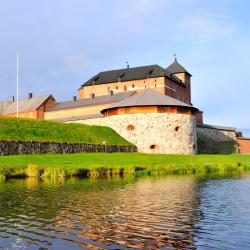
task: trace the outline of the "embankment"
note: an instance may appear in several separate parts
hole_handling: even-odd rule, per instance
[[[135,153],[82,153],[71,155],[73,154],[58,155],[54,154],[42,155],[30,155],[8,156],[0,157],[0,173],[1,179],[15,178],[19,177],[26,178],[24,177],[49,178],[87,177],[106,177],[132,175],[156,175],[179,174],[215,173],[223,173],[238,172],[246,170],[250,170],[250,155],[199,155],[194,156],[182,155],[158,155]]]

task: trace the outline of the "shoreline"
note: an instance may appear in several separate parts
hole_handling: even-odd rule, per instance
[[[67,178],[74,177],[89,178],[108,177],[133,175],[137,176],[144,175],[153,175],[157,176],[166,175],[179,175],[196,174],[219,173],[242,172],[240,171],[250,170],[250,155],[159,155],[136,153],[81,153],[77,154],[55,154],[33,155],[0,156],[0,180],[15,178],[26,178],[33,177],[42,179],[51,178]]]

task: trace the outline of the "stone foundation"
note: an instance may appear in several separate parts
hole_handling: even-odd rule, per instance
[[[141,114],[130,114],[116,115],[98,119],[80,120],[75,122],[93,125],[101,125],[110,127],[127,140],[136,145],[139,152],[165,154],[195,154],[197,149],[196,126],[195,116],[183,114],[156,113]]]
[[[42,142],[35,142],[13,141],[0,141],[0,155],[6,155],[29,154],[36,154],[57,153],[64,154],[69,153],[92,152],[106,152],[110,153],[115,152],[136,152],[137,150],[135,146],[103,145],[88,144],[70,143],[64,143]]]

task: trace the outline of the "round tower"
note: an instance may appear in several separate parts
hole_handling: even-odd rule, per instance
[[[110,127],[126,139],[137,146],[139,152],[150,153],[175,154],[195,154],[197,146],[196,131],[196,120],[193,115],[197,110],[195,107],[149,89],[148,89],[141,93],[133,95],[122,101],[110,107],[103,110],[104,118],[102,118],[102,124]]]

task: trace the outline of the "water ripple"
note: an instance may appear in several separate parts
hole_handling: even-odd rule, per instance
[[[72,180],[57,182],[40,182],[30,179],[23,181],[10,181],[0,185],[0,249],[116,249],[250,249],[250,242],[248,236],[250,232],[250,217],[247,212],[250,205],[250,196],[244,191],[250,188],[250,178],[217,180],[200,180],[194,176],[184,177],[99,180]],[[246,228],[242,231],[243,222]]]

